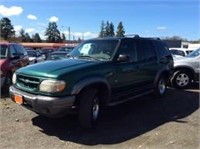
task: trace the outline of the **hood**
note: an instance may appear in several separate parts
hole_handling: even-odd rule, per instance
[[[78,69],[92,65],[96,64],[94,63],[98,63],[101,61],[91,61],[76,59],[64,59],[66,60],[51,61],[47,61],[39,63],[38,63],[24,67],[18,70],[17,69],[17,73],[21,73],[27,75],[43,77],[56,78],[65,73]]]
[[[189,62],[194,60],[196,58],[184,57],[173,57],[174,61],[175,62]]]

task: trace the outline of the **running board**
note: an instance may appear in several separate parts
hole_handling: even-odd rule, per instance
[[[107,105],[108,106],[114,106],[119,104],[124,103],[135,98],[137,98],[141,96],[149,94],[153,92],[153,90],[149,90],[151,91],[147,91],[143,93],[139,94],[135,96],[130,97],[124,100],[119,101],[115,102],[112,102]]]

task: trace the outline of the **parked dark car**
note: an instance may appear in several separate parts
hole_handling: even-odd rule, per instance
[[[48,60],[55,60],[66,59],[67,58],[69,53],[65,51],[54,51],[56,52],[49,53],[47,59]]]
[[[69,53],[76,47],[72,46],[65,46],[61,47],[57,50],[60,51],[64,51]]]
[[[99,113],[103,106],[115,105],[146,94],[153,93],[159,97],[163,96],[166,91],[166,84],[173,68],[173,59],[171,53],[166,45],[161,40],[152,38],[142,38],[138,36],[133,37],[123,37],[119,38],[115,37],[109,38],[101,38],[86,40],[74,49],[68,54],[72,57],[57,61],[48,61],[17,70],[13,77],[13,84],[10,88],[11,99],[17,103],[41,115],[52,117],[64,115],[73,111],[78,113],[80,123],[82,127],[91,128],[95,124],[99,117]]]
[[[44,56],[39,52],[36,50],[27,50],[27,51],[29,58],[29,64],[32,64],[44,61],[45,60],[45,56]]]
[[[41,54],[45,55],[45,61],[47,58],[49,53],[56,51],[58,49],[52,48],[44,48],[40,49]]]
[[[29,58],[26,51],[21,45],[13,43],[0,43],[0,65],[1,71],[0,69],[1,81],[1,90],[2,88],[2,87],[7,88],[11,85],[12,76],[13,74],[17,69],[22,67],[28,65],[29,61]]]

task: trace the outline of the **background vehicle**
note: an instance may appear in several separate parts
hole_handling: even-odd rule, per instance
[[[141,38],[137,36],[132,38],[128,37],[116,38],[101,38],[86,40],[70,52],[70,58],[57,61],[49,61],[18,70],[13,77],[13,84],[10,88],[11,99],[25,107],[42,115],[52,117],[63,115],[72,111],[78,112],[79,120],[82,127],[93,127],[98,118],[102,106],[115,105],[146,94],[153,93],[159,97],[163,96],[166,90],[166,83],[172,71],[173,65],[173,58],[168,48],[161,40],[152,38]]]
[[[43,55],[38,52],[39,51],[33,50],[27,50],[27,51],[29,58],[29,64],[33,64],[39,62],[41,62],[45,60],[45,57],[41,56]]]
[[[47,58],[49,53],[56,51],[58,49],[52,48],[43,48],[39,50],[41,51],[40,52],[44,55],[45,55],[45,61]]]
[[[54,51],[56,52],[49,53],[47,59],[48,60],[53,60],[66,59],[67,58],[69,53],[65,51]]]
[[[65,47],[61,47],[57,50],[60,51],[64,51],[69,53],[76,47],[72,46],[63,46]]]
[[[186,56],[193,51],[195,51],[193,49],[179,48],[169,48],[172,54],[176,56],[178,55],[179,56]]]
[[[10,86],[12,78],[13,73],[19,68],[24,66],[28,65],[29,61],[29,59],[26,51],[21,45],[13,43],[0,43],[0,65],[1,71],[0,69],[1,81],[1,88],[3,87],[7,88]]]
[[[190,87],[191,83],[193,82],[197,82],[199,81],[200,69],[200,48],[196,50],[195,50],[185,57],[181,58],[175,58],[174,61],[174,71],[173,75],[171,79],[171,83],[177,88],[185,88]]]

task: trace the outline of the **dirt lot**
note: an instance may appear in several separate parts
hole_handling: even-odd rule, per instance
[[[3,149],[48,149],[60,149],[65,148],[69,149],[82,148],[115,148],[154,149],[158,148],[159,149],[200,149],[200,126],[199,91],[197,86],[195,89],[187,90],[177,90],[170,88],[164,98],[160,99],[156,99],[150,96],[141,97],[137,101],[133,101],[113,107],[109,107],[104,110],[97,126],[91,130],[84,130],[80,128],[76,116],[68,116],[58,119],[49,119],[38,115],[14,103],[8,97],[2,97],[0,103],[0,109],[1,113],[0,118],[0,148]]]

